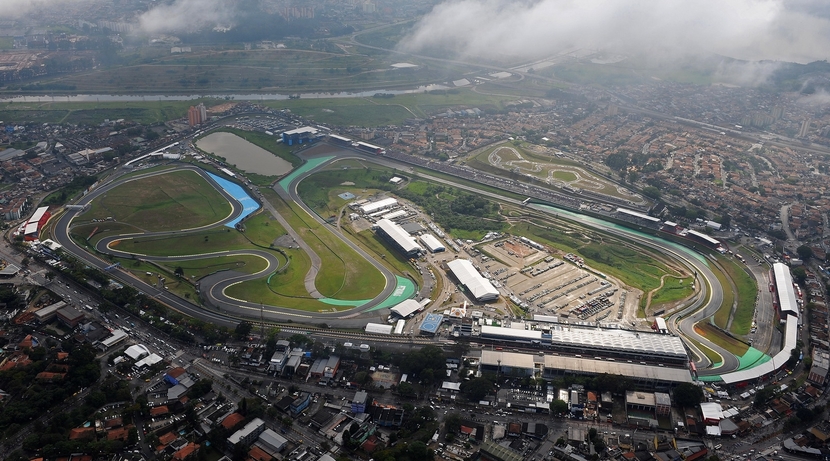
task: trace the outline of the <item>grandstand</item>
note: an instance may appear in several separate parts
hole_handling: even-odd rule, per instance
[[[786,325],[783,347],[772,359],[752,368],[747,369],[721,375],[721,380],[728,385],[736,385],[741,388],[743,384],[760,380],[784,367],[791,357],[792,351],[797,347],[798,337],[798,321],[795,316],[784,314]]]
[[[771,277],[774,282],[772,288],[775,293],[773,297],[773,301],[780,310],[782,317],[787,314],[798,316],[799,311],[791,274],[788,266],[782,263],[774,263],[773,265]]]

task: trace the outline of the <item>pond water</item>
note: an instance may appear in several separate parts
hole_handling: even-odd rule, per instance
[[[242,171],[271,176],[283,176],[292,170],[292,165],[287,161],[256,145],[232,133],[226,132],[214,132],[198,140],[195,146],[204,151],[222,157]]]

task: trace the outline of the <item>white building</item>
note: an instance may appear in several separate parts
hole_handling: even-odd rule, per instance
[[[498,299],[499,293],[489,280],[485,278],[478,272],[470,261],[465,259],[457,259],[447,263],[447,265],[454,275],[470,292],[473,297],[478,301],[488,301]]]

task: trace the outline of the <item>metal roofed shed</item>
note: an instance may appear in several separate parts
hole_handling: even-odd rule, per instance
[[[398,204],[398,200],[392,197],[388,197],[380,200],[364,204],[360,206],[361,212],[365,214],[369,214],[394,206]]]
[[[498,299],[499,293],[489,280],[485,278],[476,270],[471,261],[464,259],[456,259],[447,263],[448,268],[452,271],[453,275],[468,289],[473,297],[479,301],[486,301]]]
[[[426,247],[430,252],[434,253],[446,251],[445,247],[437,238],[430,234],[424,233],[419,238],[420,240]]]
[[[386,219],[382,219],[377,222],[377,231],[384,237],[396,245],[402,252],[408,256],[416,255],[424,250],[400,225]]]
[[[428,334],[435,335],[438,331],[443,320],[443,314],[438,314],[428,313],[419,327],[419,332],[422,334]]]
[[[365,332],[367,333],[378,334],[391,335],[393,330],[393,326],[391,325],[372,323],[368,323],[365,327]]]
[[[423,307],[421,303],[412,299],[407,299],[390,309],[392,313],[402,318],[407,318],[420,311]]]

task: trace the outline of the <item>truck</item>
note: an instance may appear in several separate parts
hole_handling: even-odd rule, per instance
[[[367,344],[361,344],[359,347],[360,351],[363,352],[367,352],[370,350],[370,346]]]

